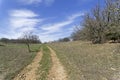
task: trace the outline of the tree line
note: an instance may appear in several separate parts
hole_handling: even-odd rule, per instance
[[[29,35],[29,38],[28,35],[25,36],[27,37],[24,36],[20,38],[16,39],[2,38],[1,37],[0,42],[7,44],[8,43],[18,43],[20,44],[25,43],[29,43],[27,42],[35,44],[40,43],[42,42],[40,41],[38,36],[36,35]]]
[[[120,42],[120,0],[105,0],[105,5],[106,6],[102,7],[98,4],[96,5],[94,9],[92,9],[90,13],[86,13],[86,15],[85,15],[82,23],[82,27],[83,25],[82,30],[78,25],[74,30],[74,31],[71,36],[71,37],[74,41],[79,40],[88,40],[93,42],[91,43],[104,43],[108,41],[119,42]]]
[[[32,52],[30,48],[30,44],[36,44],[41,43],[40,38],[39,40],[39,36],[35,35],[30,32],[27,32],[23,34],[20,38],[16,39],[14,39],[2,38],[1,37],[0,42],[4,43],[4,44],[0,44],[0,46],[5,46],[5,44],[9,43],[14,43],[21,44],[25,44],[27,47],[29,52]]]

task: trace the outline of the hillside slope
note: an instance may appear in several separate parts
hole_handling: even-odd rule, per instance
[[[119,80],[120,78],[119,74],[120,72],[120,52],[118,47],[116,47],[120,44],[108,44],[110,43],[102,44],[92,44],[88,42],[83,42],[79,41],[77,42],[60,43],[55,43],[49,44],[56,52],[58,57],[59,57],[61,61],[66,68],[65,68],[67,71],[69,76],[69,80]]]

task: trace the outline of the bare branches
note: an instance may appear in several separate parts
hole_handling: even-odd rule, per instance
[[[107,41],[105,40],[110,40],[114,39],[115,42],[116,40],[119,41],[120,39],[120,0],[106,0],[106,6],[102,9],[99,4],[92,10],[92,13],[86,14],[84,17],[83,26],[85,27],[81,29],[76,29],[78,30],[73,32],[75,33],[73,35],[77,37],[86,36],[87,41],[88,40],[90,40],[94,43],[103,43]],[[81,34],[85,34],[86,35],[81,35]]]
[[[31,52],[30,48],[30,44],[33,43],[41,43],[39,39],[39,36],[31,34],[33,33],[31,32],[26,32],[22,35],[21,39],[23,42],[24,43],[27,45],[29,53],[30,52]]]

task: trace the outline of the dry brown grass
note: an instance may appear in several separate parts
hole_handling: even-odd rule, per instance
[[[37,53],[29,53],[26,46],[21,44],[22,45],[18,44],[9,44],[5,46],[0,46],[0,80],[12,80],[12,79],[16,74],[17,76],[17,73],[32,61],[36,54]],[[36,49],[37,47],[37,50],[40,45],[33,45],[30,47],[34,50],[36,50]]]
[[[120,44],[108,44],[110,43],[102,44],[92,44],[88,42],[84,42],[78,41],[80,42],[76,42],[60,43],[55,43],[49,44],[52,48],[56,50],[57,54],[57,55],[66,68],[67,71],[69,75],[69,80],[114,80],[119,80],[120,78],[118,79],[116,78],[119,76],[115,77],[117,75],[119,75],[120,71],[120,51],[116,51],[119,50],[119,46],[118,48],[116,47]]]

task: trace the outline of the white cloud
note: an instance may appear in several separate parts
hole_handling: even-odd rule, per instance
[[[38,15],[32,11],[24,9],[20,9],[22,10],[13,10],[10,12],[10,16],[15,17],[19,17],[17,18],[21,17],[19,18],[26,18],[24,17],[29,18],[38,17]]]
[[[18,0],[24,4],[30,5],[31,4],[42,4],[40,3],[44,4],[48,5],[48,6],[52,4],[55,0]]]
[[[83,12],[79,12],[79,13],[74,14],[69,17],[70,20],[72,20],[85,15],[84,14]]]
[[[10,31],[5,34],[0,34],[1,35],[5,36],[3,37],[12,38],[17,38],[21,36],[23,32],[25,32],[32,31],[33,33],[38,35],[43,42],[56,40],[60,38],[66,37],[67,36],[71,33],[73,25],[73,24],[80,15],[82,16],[82,14],[74,14],[71,16],[69,16],[66,18],[67,19],[59,22],[51,23],[42,22],[44,19],[40,19],[38,14],[34,13],[33,11],[27,10],[23,9],[25,10],[13,10],[9,12],[10,17],[9,18],[9,24],[7,25],[10,25],[8,30]],[[67,26],[69,25],[70,27]],[[41,21],[42,23],[41,25]]]
[[[47,31],[43,34],[48,34],[60,31],[61,28],[65,27],[65,26],[70,24],[74,22],[75,19],[84,15],[84,13],[78,13],[76,14],[71,15],[73,16],[69,16],[67,20],[62,22],[54,23],[52,23],[45,25],[42,26],[41,29]]]
[[[45,25],[42,26],[41,29],[46,31],[46,32],[42,34],[49,34],[60,31],[61,28],[66,26],[67,25],[71,24],[72,22],[73,24],[73,20],[69,20],[67,21],[56,23]]]
[[[67,28],[65,32],[65,30],[61,30],[58,32],[57,30],[57,33],[51,34],[48,33],[47,35],[46,32],[36,34],[39,35],[40,38],[42,42],[47,42],[57,40],[60,38],[68,37],[71,33],[73,31],[69,28],[68,30]],[[45,34],[44,35],[44,33],[45,33]]]
[[[66,37],[66,34],[71,33],[72,32],[72,28],[71,27],[67,29],[66,28],[65,27],[73,23],[74,23],[75,19],[84,15],[84,13],[78,13],[80,14],[76,13],[78,14],[73,14],[73,15],[68,17],[65,21],[55,23],[51,23],[41,26],[41,28],[43,31],[43,33],[40,33],[40,37],[44,43],[46,41],[51,41],[55,40],[59,38]],[[66,29],[66,33],[65,30],[65,29]]]
[[[57,40],[62,37],[67,37],[62,34],[60,34],[48,35],[50,34],[46,35],[39,34],[39,36],[42,42],[47,42]]]
[[[36,19],[32,18],[33,19],[29,18],[31,19],[25,18],[11,18],[10,21],[11,26],[15,28],[19,28],[28,27],[35,27],[41,20],[40,19]]]
[[[13,10],[9,12],[10,17],[9,18],[9,23],[11,31],[11,34],[13,34],[13,36],[19,37],[22,33],[27,32],[34,31],[36,26],[42,22],[43,20],[44,19],[39,19],[39,15],[38,15],[32,11],[28,10],[24,10],[26,9],[22,10]]]
[[[39,16],[35,13],[29,10],[14,10],[10,11],[10,21],[11,27],[17,28],[28,27],[35,27],[38,23],[42,21],[42,19],[36,19],[38,18],[35,18]]]

